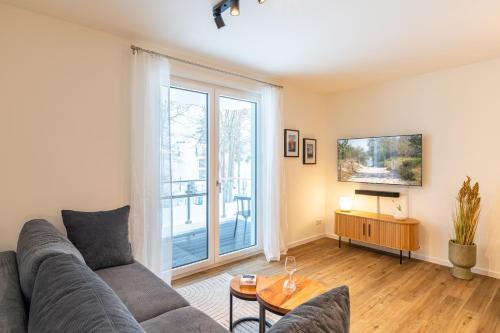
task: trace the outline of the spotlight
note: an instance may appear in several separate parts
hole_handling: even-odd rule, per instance
[[[225,26],[225,24],[220,13],[218,14],[214,14],[214,20],[217,27],[219,29]]]
[[[231,4],[230,10],[230,14],[233,16],[238,16],[240,14],[239,5],[239,0],[233,0]]]
[[[229,9],[231,16],[239,16],[240,14],[239,0],[222,0],[213,7],[213,14],[214,20],[218,29],[219,29],[225,26],[225,24],[222,18],[222,14]],[[258,3],[262,4],[265,3],[265,0],[258,0]]]

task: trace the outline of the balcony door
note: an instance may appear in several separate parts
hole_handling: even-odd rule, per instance
[[[257,102],[238,98],[238,93],[234,92],[217,96],[218,130],[218,177],[219,203],[218,208],[219,254],[223,255],[255,246],[257,242],[256,205],[255,167],[256,159],[255,130]]]
[[[173,260],[174,276],[212,266],[219,262],[254,253],[261,249],[259,220],[256,209],[257,192],[256,179],[257,114],[259,105],[259,96],[240,91],[182,79],[174,79],[170,88],[170,131],[172,174],[172,196],[167,198],[172,200],[173,210]]]

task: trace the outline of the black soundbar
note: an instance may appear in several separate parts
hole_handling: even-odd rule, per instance
[[[389,197],[396,198],[400,197],[400,193],[398,192],[379,191],[367,190],[355,190],[355,194],[364,195],[374,196],[383,197]]]

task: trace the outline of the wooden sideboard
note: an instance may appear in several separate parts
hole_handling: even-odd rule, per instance
[[[339,248],[341,245],[341,239],[344,237],[354,240],[389,248],[400,250],[400,263],[402,263],[402,251],[408,251],[408,257],[411,258],[411,251],[419,249],[418,228],[419,221],[414,219],[409,218],[405,220],[396,220],[393,216],[381,214],[359,211],[351,211],[347,212],[338,210],[335,213],[335,232],[339,237]]]

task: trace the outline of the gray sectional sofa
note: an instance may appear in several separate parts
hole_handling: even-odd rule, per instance
[[[226,329],[202,312],[190,306],[186,300],[167,284],[138,262],[92,271],[85,263],[82,256],[72,243],[51,224],[44,220],[32,220],[25,224],[19,237],[17,253],[11,251],[0,253],[0,332],[38,332],[42,333],[75,332],[141,332],[168,333],[187,332],[226,333]],[[341,287],[333,290],[301,306],[284,317],[268,330],[269,333],[300,332],[349,332],[349,297],[347,287]]]

